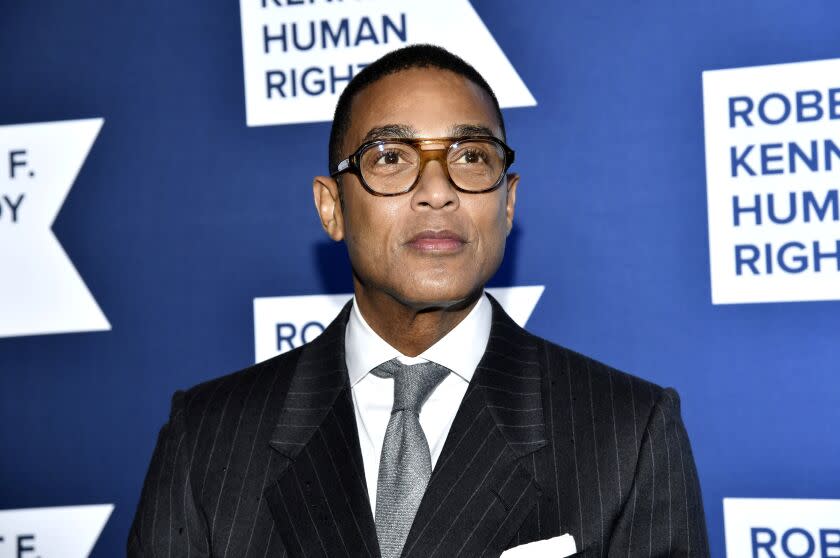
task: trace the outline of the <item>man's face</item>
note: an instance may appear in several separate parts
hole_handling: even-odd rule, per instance
[[[341,175],[344,203],[333,210],[336,218],[332,230],[324,223],[332,238],[345,240],[356,280],[364,290],[385,293],[411,308],[447,307],[468,299],[486,283],[501,263],[507,234],[511,228],[518,176],[509,175],[497,190],[479,194],[459,192],[451,184],[440,160],[427,162],[414,190],[391,198],[375,196],[366,191],[356,176],[351,173]],[[348,155],[366,140],[394,137],[394,126],[416,138],[436,138],[462,135],[466,132],[502,137],[492,101],[482,89],[465,78],[450,71],[418,68],[403,71],[384,77],[361,91],[353,101],[351,124],[344,141],[343,156]],[[324,220],[322,203],[319,209]]]

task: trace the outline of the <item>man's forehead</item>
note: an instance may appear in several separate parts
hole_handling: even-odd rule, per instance
[[[385,139],[391,139],[395,138],[410,139],[427,137],[415,127],[409,124],[403,124],[393,123],[379,126],[375,126],[369,129],[362,138],[363,142]],[[496,138],[497,134],[493,129],[483,124],[465,123],[456,123],[449,126],[446,130],[444,135],[448,137],[492,136]]]
[[[481,87],[464,76],[448,70],[433,68],[410,68],[385,76],[358,92],[351,104],[350,128],[345,137],[345,148],[351,148],[361,142],[388,137],[406,138],[481,135],[488,135],[504,139],[499,118],[492,99]]]

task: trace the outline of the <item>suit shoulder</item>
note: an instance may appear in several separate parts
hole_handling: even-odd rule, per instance
[[[248,397],[255,392],[264,394],[276,388],[278,384],[288,383],[298,360],[302,347],[293,350],[228,374],[211,379],[175,393],[173,397],[173,414],[180,409],[186,413],[188,419],[197,414],[204,416],[221,413],[231,400],[235,400],[240,407],[254,401],[262,401],[262,398]]]
[[[543,344],[546,361],[547,376],[556,383],[560,377],[566,378],[566,388],[570,391],[573,398],[583,397],[606,398],[616,406],[632,405],[640,414],[649,414],[657,402],[666,397],[672,398],[676,397],[676,392],[633,374],[626,372],[581,353],[541,338],[537,338]]]

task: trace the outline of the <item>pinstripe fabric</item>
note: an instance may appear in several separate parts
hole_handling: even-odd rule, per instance
[[[497,556],[508,547],[571,532],[582,556],[613,557],[709,556],[699,483],[676,392],[655,385],[538,338],[517,327],[493,298],[493,321],[489,343],[456,416],[407,539],[403,556]],[[379,556],[345,366],[343,340],[349,305],[319,338],[304,347],[234,374],[174,394],[171,417],[160,433],[128,542],[129,556]]]

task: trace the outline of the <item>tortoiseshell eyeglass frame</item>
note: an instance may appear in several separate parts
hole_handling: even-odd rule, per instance
[[[350,172],[357,176],[360,182],[367,192],[375,196],[388,197],[401,195],[412,191],[418,183],[427,162],[431,160],[439,160],[452,186],[458,191],[471,194],[477,194],[490,192],[498,188],[502,183],[515,158],[515,152],[501,140],[492,136],[468,136],[464,137],[422,138],[413,139],[407,138],[379,139],[366,142],[359,146],[357,150],[348,157],[337,164],[330,174],[334,178],[345,172]],[[409,187],[399,192],[384,193],[373,189],[366,181],[360,167],[360,161],[364,152],[374,146],[397,143],[408,145],[418,153],[420,162],[416,177]],[[462,188],[450,178],[447,160],[448,153],[462,143],[476,141],[493,143],[502,149],[505,158],[502,171],[495,183],[487,188],[479,190],[470,190]],[[425,145],[433,145],[442,144],[440,148],[421,148]]]

